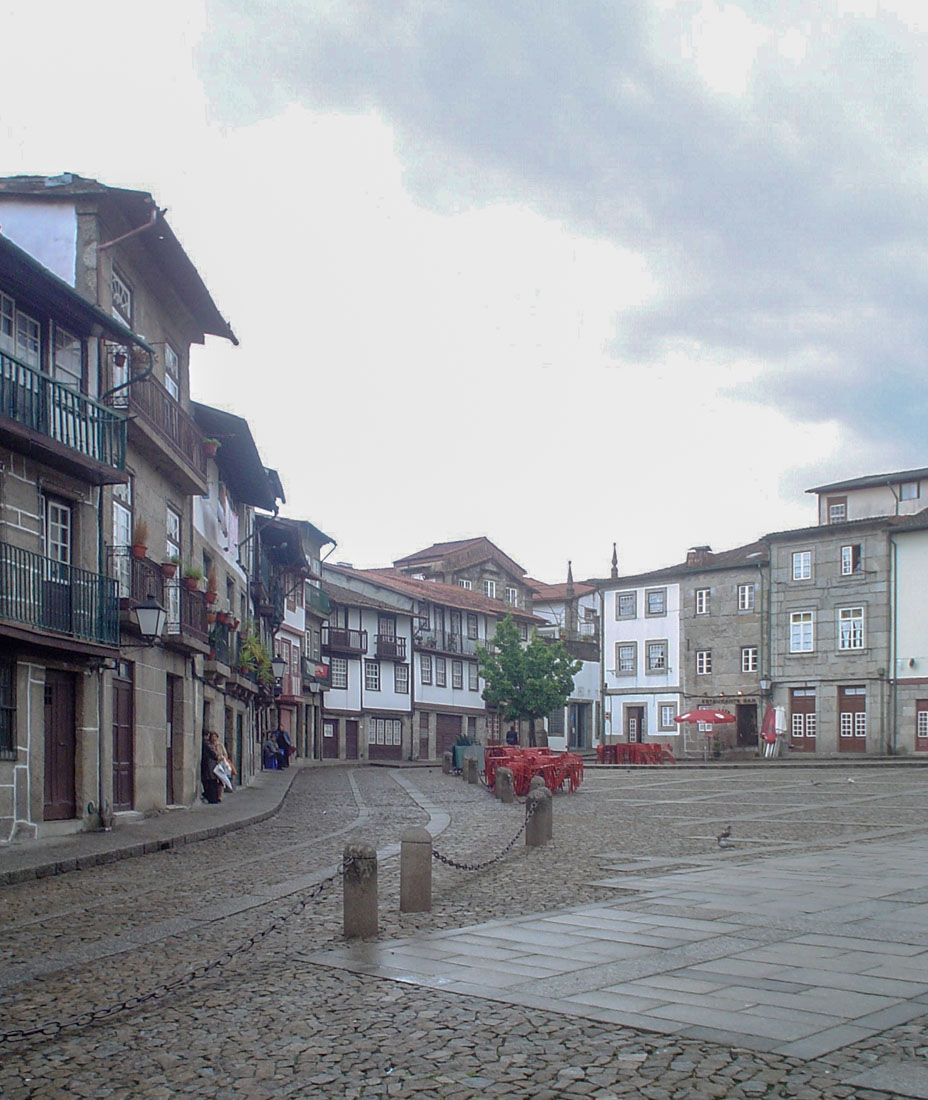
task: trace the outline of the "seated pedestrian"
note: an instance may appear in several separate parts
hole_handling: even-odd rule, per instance
[[[289,732],[280,727],[276,733],[277,744],[280,751],[280,767],[287,768],[290,766],[290,758],[296,751],[292,743]]]
[[[269,731],[263,744],[262,754],[263,758],[263,765],[266,770],[278,770],[280,767],[280,752],[277,741],[275,732]]]

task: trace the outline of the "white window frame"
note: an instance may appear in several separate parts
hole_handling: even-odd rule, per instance
[[[132,290],[115,268],[111,269],[111,289],[112,309],[114,316],[123,321],[128,327],[132,328],[133,298]]]
[[[672,704],[659,704],[659,728],[662,730],[674,730],[678,727],[674,720],[676,707]]]
[[[745,673],[757,672],[759,667],[759,647],[755,646],[746,646],[741,648],[741,671]]]
[[[438,687],[447,687],[447,665],[445,657],[436,657],[434,666],[435,676],[435,685]]]
[[[52,375],[58,383],[75,392],[81,392],[83,377],[83,342],[79,337],[62,326],[54,324],[53,362]]]
[[[464,578],[458,580],[458,586],[466,590],[472,590],[472,581],[468,579],[462,579]]]
[[[424,685],[431,685],[433,681],[433,665],[431,655],[419,654],[420,674],[420,682]]]
[[[848,576],[857,575],[863,573],[863,561],[862,548],[861,544],[850,544],[841,546],[841,576]]]
[[[394,691],[398,694],[409,694],[409,666],[403,663],[394,663]]]
[[[843,652],[862,651],[865,647],[865,610],[862,605],[837,609],[837,649]]]
[[[646,642],[646,673],[651,674],[666,674],[668,670],[669,644],[667,640],[651,640]]]
[[[616,620],[637,618],[637,591],[625,591],[615,593],[615,616]],[[631,611],[622,611],[622,605],[623,601],[631,605]]]
[[[455,690],[463,690],[464,683],[463,664],[462,660],[452,659],[451,666],[452,688]]]
[[[518,591],[516,587],[505,587],[505,601],[507,605],[518,606]]]
[[[812,576],[812,554],[811,550],[805,550],[792,552],[792,560],[791,575],[793,581],[811,580]]]
[[[918,499],[920,495],[920,485],[918,481],[909,481],[900,483],[899,490],[899,497],[900,501],[905,501]]]
[[[165,387],[167,391],[176,401],[180,402],[180,360],[178,354],[171,344],[166,342],[164,354],[165,380]]]
[[[478,665],[472,662],[468,662],[468,690],[473,691],[479,691],[479,682]]]
[[[790,612],[790,630],[789,653],[803,653],[814,652],[814,622],[815,614],[813,610],[802,610]]]
[[[330,659],[330,676],[331,688],[339,690],[347,690],[348,686],[348,663],[347,658],[332,656]]]
[[[381,689],[381,683],[380,662],[376,660],[365,659],[364,664],[364,683],[366,691],[375,691],[379,692]]]
[[[487,598],[496,599],[496,580],[488,579],[483,581],[484,594]]]
[[[638,647],[636,641],[620,641],[615,643],[615,674],[618,676],[634,676],[637,672],[637,653]],[[629,653],[623,659],[623,651],[630,651],[630,665],[629,662]],[[623,661],[630,666],[628,667],[623,667]]]
[[[753,582],[745,584],[739,584],[737,589],[738,595],[738,611],[753,611],[755,608],[755,600],[756,586]]]
[[[695,589],[695,613],[698,615],[705,615],[709,613],[711,588]]]
[[[667,591],[666,587],[647,589],[645,592],[645,615],[650,618],[659,617],[666,617],[667,613]],[[657,600],[660,610],[652,610],[652,601]]]
[[[696,675],[710,675],[712,672],[712,654],[711,650],[696,651]]]

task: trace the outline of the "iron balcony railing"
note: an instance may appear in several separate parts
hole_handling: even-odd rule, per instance
[[[141,419],[171,448],[185,459],[188,464],[205,480],[207,473],[207,460],[203,445],[203,435],[194,420],[172,396],[162,384],[152,377],[145,377],[137,380],[111,394],[107,402],[113,407],[127,410]]]
[[[391,635],[375,634],[375,653],[378,658],[388,659],[405,660],[407,643],[406,638]]]
[[[86,641],[115,646],[119,644],[119,604],[116,582],[111,578],[70,565],[51,560],[41,555],[4,542],[0,542],[0,617],[32,628],[57,631]]]
[[[167,636],[192,638],[201,643],[207,643],[209,632],[206,616],[207,609],[205,593],[187,588],[181,578],[165,578],[160,565],[147,557],[137,558],[128,546],[109,546],[107,550],[110,571],[116,583],[118,596],[124,603],[125,610],[129,611],[149,597],[155,598],[165,609],[167,615],[165,632]]]
[[[368,640],[367,630],[340,628],[324,625],[322,629],[322,646],[331,650],[349,653],[362,654],[367,652]]]
[[[0,416],[5,416],[40,434],[61,443],[88,458],[115,469],[125,469],[127,423],[124,417],[92,399],[61,384],[6,354],[0,354]]]

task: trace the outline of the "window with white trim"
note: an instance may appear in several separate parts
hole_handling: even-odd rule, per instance
[[[844,576],[859,574],[862,572],[862,556],[860,544],[845,545],[841,547],[841,574]]]
[[[81,391],[83,373],[82,352],[82,342],[79,337],[57,324],[54,327],[54,351],[53,376],[59,383],[76,392]]]
[[[637,608],[636,591],[616,593],[615,600],[615,615],[616,619],[637,618]]]
[[[468,690],[473,691],[478,691],[479,689],[478,665],[468,661]]]
[[[420,668],[420,682],[425,685],[432,685],[433,672],[432,657],[429,655],[420,654],[419,658]]]
[[[365,660],[364,664],[365,682],[365,689],[369,691],[380,691],[380,665],[379,661],[373,660]]]
[[[615,671],[617,675],[633,675],[637,669],[637,642],[618,642],[616,645],[616,652]]]
[[[505,592],[505,602],[510,605],[514,606],[518,606],[518,592],[516,588],[512,587],[506,587]]]
[[[675,716],[675,706],[671,704],[661,704],[659,710],[659,725],[661,730],[671,730],[676,729]]]
[[[650,617],[666,616],[666,589],[663,588],[647,590],[645,595],[646,607],[646,615]]]
[[[165,387],[170,395],[176,400],[180,400],[179,376],[180,372],[178,354],[170,344],[165,343],[164,355],[165,363]]]
[[[712,670],[712,658],[710,649],[696,652],[696,674],[703,675],[711,674]]]
[[[484,594],[489,598],[496,599],[496,580],[484,580],[483,584]]]
[[[478,621],[476,613],[467,613],[466,618],[466,630],[468,639],[475,640],[478,638]]]
[[[453,689],[463,689],[463,662],[459,660],[452,660],[451,664],[452,678],[452,685]]]
[[[847,518],[847,497],[837,497],[835,498],[829,498],[827,502],[828,516],[828,523],[832,524],[845,522]]]
[[[838,609],[838,649],[843,651],[852,650],[860,650],[864,648],[864,610],[862,606]]]
[[[435,682],[436,686],[445,687],[447,683],[446,660],[444,657],[435,657]]]
[[[398,663],[394,665],[394,688],[395,692],[405,694],[409,692],[409,665]]]
[[[918,481],[909,481],[911,482],[900,483],[899,492],[899,500],[904,501],[918,499],[920,486]]]
[[[790,653],[807,652],[812,652],[814,645],[814,611],[799,611],[790,613]]]
[[[333,656],[330,660],[330,665],[331,685],[333,689],[348,689],[348,663],[346,658]]]
[[[748,673],[758,671],[759,663],[759,650],[757,646],[748,646],[741,649],[741,671]]]
[[[811,551],[807,550],[792,553],[792,580],[806,580],[811,579],[812,574],[811,567]]]
[[[468,590],[472,590],[472,584],[471,580],[460,578],[457,583],[463,589]]]
[[[755,583],[738,585],[738,611],[752,611],[755,607]]]
[[[667,661],[668,645],[667,641],[656,641],[647,643],[647,673],[661,673],[667,671]]]
[[[695,593],[695,611],[697,615],[704,615],[709,613],[710,589],[705,588],[701,589],[697,589]]]
[[[132,326],[132,291],[126,282],[113,267],[111,274],[111,293],[113,314],[128,326]]]

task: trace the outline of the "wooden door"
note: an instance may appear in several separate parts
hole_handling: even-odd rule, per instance
[[[126,662],[119,662],[113,684],[113,811],[132,810],[134,802],[134,742],[132,666]]]
[[[928,751],[928,699],[918,699],[916,702],[916,716],[915,747],[916,751]]]
[[[345,755],[346,759],[358,759],[359,746],[358,745],[358,734],[359,724],[357,720],[346,720],[345,725]]]
[[[737,733],[737,744],[739,748],[744,747],[756,749],[758,739],[757,708],[756,704],[736,704]]]
[[[338,746],[338,742],[337,723],[333,720],[323,720],[323,752],[322,754],[324,759],[337,759],[339,755]]]
[[[75,709],[75,682],[73,674],[50,669],[46,669],[44,704],[45,727],[44,820],[68,820],[76,816],[75,767],[76,744]]]
[[[174,738],[175,716],[175,677],[167,674],[165,695],[166,707],[165,723],[166,738],[165,775],[166,783],[165,792],[166,804],[171,805],[175,803],[174,785]]]
[[[790,748],[795,751],[814,753],[816,749],[816,689],[806,688],[804,689],[790,689]]]
[[[628,706],[625,711],[626,735],[626,739],[628,743],[641,743],[643,740],[644,710],[644,706]]]
[[[862,686],[838,687],[838,747],[840,752],[866,753],[867,718],[866,709],[866,688]]]
[[[459,715],[447,714],[436,714],[436,755],[440,760],[444,752],[451,751],[461,733],[461,719]]]

